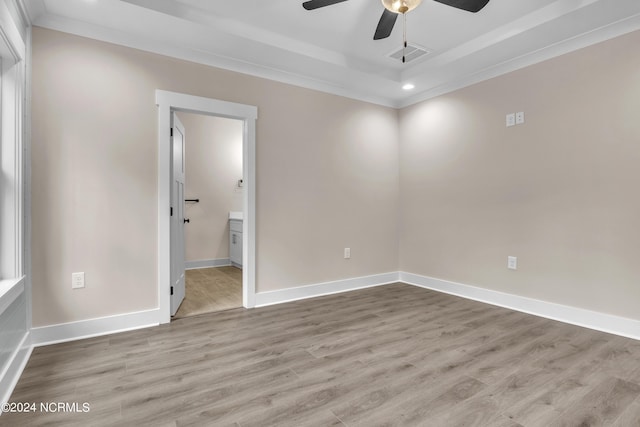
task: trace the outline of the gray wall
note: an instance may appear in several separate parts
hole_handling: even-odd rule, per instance
[[[639,168],[640,57],[636,53],[640,31],[520,70],[399,111],[44,29],[35,29],[33,60],[33,203],[34,325],[39,326],[156,308],[156,111],[153,92],[158,88],[258,106],[257,141],[257,292],[400,270],[616,315],[640,319],[639,257],[640,253],[640,203],[635,195]],[[87,272],[87,288],[72,292],[68,281],[72,271]],[[504,114],[525,110],[526,124],[506,129]],[[518,271],[506,270],[506,256],[519,256]],[[352,259],[343,260],[343,247],[352,248]]]
[[[398,139],[396,110],[379,106],[49,30],[33,28],[33,126],[32,146],[33,168],[33,325],[42,326],[157,308],[157,110],[154,90],[161,89],[258,106],[259,115],[256,132],[257,192],[257,230],[256,285],[259,292],[397,270]],[[72,291],[69,280],[73,271],[85,271],[87,288]],[[352,248],[351,260],[343,259],[343,247]]]
[[[635,32],[404,109],[400,114],[401,142],[401,270],[533,298],[640,320],[640,226],[640,200],[637,189],[640,178],[640,71],[640,32]],[[524,110],[526,123],[513,127],[505,128],[505,114]],[[518,270],[511,271],[506,268],[508,255],[518,256]]]

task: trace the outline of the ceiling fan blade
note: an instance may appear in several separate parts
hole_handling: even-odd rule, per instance
[[[312,10],[323,7],[328,6],[342,2],[346,1],[348,0],[310,0],[305,2],[301,5],[307,10]]]
[[[434,0],[446,5],[450,6],[467,11],[475,13],[479,11],[485,7],[489,0]]]
[[[381,17],[375,32],[373,39],[378,40],[386,38],[390,35],[393,29],[398,16],[398,14],[389,11],[390,10],[385,9]]]

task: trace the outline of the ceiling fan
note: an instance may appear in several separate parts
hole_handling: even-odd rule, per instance
[[[389,37],[394,27],[398,14],[404,14],[416,8],[423,0],[382,0],[382,3],[385,8],[377,26],[373,39],[377,40]],[[440,3],[463,10],[475,13],[481,10],[490,0],[433,0]],[[348,0],[311,0],[303,2],[302,6],[307,10],[312,10],[343,2]]]

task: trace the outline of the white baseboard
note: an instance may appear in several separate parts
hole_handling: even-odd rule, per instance
[[[634,339],[640,340],[640,321],[594,311],[534,299],[458,283],[404,272],[399,273],[401,282],[486,303],[566,323]]]
[[[4,371],[0,376],[0,405],[8,402],[14,389],[18,382],[21,375],[24,370],[32,352],[33,348],[30,341],[30,334],[27,332],[23,338],[22,342],[13,355],[10,362]]]
[[[185,269],[189,270],[192,269],[209,268],[213,267],[232,266],[231,262],[229,258],[224,258],[220,259],[213,259],[190,261],[185,261]]]
[[[405,272],[390,272],[381,274],[360,277],[259,293],[255,295],[255,307],[260,307],[383,285],[396,282],[400,282],[507,308],[526,313],[579,326],[640,340],[640,321],[632,319],[525,297]],[[35,346],[39,346],[87,338],[159,325],[159,309],[150,310],[62,324],[32,328],[31,333],[31,343]],[[15,363],[22,363],[18,356]]]
[[[82,339],[105,335],[139,329],[159,325],[159,309],[149,310],[80,321],[32,328],[31,333],[32,342],[35,347]]]
[[[399,278],[398,272],[393,272],[374,275],[309,285],[272,291],[256,293],[255,297],[256,307],[260,307],[326,295],[350,291],[365,288],[378,286],[397,282]]]

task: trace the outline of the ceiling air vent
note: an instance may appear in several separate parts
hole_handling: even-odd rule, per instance
[[[409,43],[406,49],[404,49],[405,61],[407,63],[415,60],[421,57],[423,57],[433,52],[429,49],[415,45]],[[403,49],[401,48],[388,55],[390,58],[401,61],[403,54]]]

